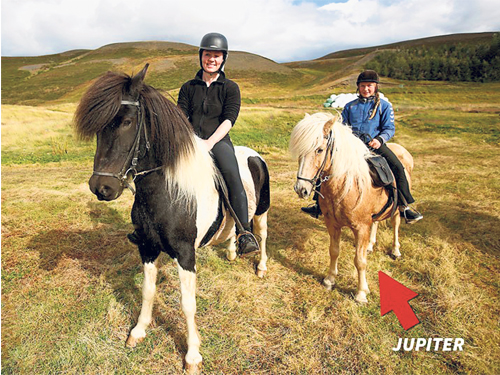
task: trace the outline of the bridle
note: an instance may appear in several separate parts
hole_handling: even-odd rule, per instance
[[[325,169],[328,156],[330,153],[330,157],[333,153],[333,148],[334,142],[333,131],[331,130],[328,135],[323,137],[327,139],[327,146],[325,152],[325,156],[321,165],[314,176],[310,179],[297,175],[297,180],[302,180],[308,182],[313,185],[313,190],[322,196],[319,190],[319,186],[324,182],[329,180],[333,175],[328,175],[324,177],[321,177]]]
[[[130,174],[133,182],[134,182],[137,176],[145,175],[151,172],[159,170],[163,168],[163,165],[149,170],[138,172],[136,168],[140,153],[141,132],[144,130],[144,136],[145,140],[146,152],[150,150],[150,144],[148,138],[147,131],[144,125],[144,118],[139,101],[132,101],[122,100],[120,105],[131,105],[137,107],[137,112],[138,128],[134,142],[123,165],[123,166],[119,173],[93,171],[93,175],[117,178],[120,182],[121,186],[129,189],[134,195],[136,192],[135,188],[128,182]]]

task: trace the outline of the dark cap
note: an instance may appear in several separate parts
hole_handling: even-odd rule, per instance
[[[372,82],[379,83],[379,77],[377,73],[375,71],[371,70],[367,70],[363,72],[358,76],[356,84],[359,85],[359,83],[364,82]]]
[[[219,33],[209,33],[204,36],[201,41],[200,46],[200,50],[208,50],[219,51],[228,52],[228,44],[227,40],[225,36]]]

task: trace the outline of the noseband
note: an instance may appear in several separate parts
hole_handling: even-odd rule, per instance
[[[327,146],[325,152],[325,156],[323,161],[320,167],[317,171],[313,178],[310,179],[297,175],[297,179],[305,181],[311,183],[314,191],[315,191],[322,196],[319,190],[319,186],[324,182],[330,179],[331,175],[322,178],[321,176],[323,173],[326,166],[326,162],[329,154],[331,155],[333,152],[333,148],[334,140],[333,133],[332,129],[326,137],[327,139]]]
[[[93,175],[117,178],[120,182],[121,186],[130,189],[133,195],[136,193],[135,189],[128,181],[130,173],[133,183],[137,176],[144,175],[154,171],[160,170],[162,166],[147,170],[138,172],[136,168],[140,152],[141,131],[144,130],[146,152],[150,149],[150,145],[146,129],[144,125],[144,119],[139,101],[132,101],[122,100],[120,105],[131,105],[137,107],[138,130],[133,144],[120,172],[116,174],[117,173],[93,171]]]

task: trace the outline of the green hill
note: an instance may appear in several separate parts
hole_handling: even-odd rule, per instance
[[[146,62],[150,64],[147,80],[152,86],[175,95],[181,84],[192,77],[198,68],[198,47],[180,43],[151,41],[142,42],[120,43],[107,45],[95,50],[75,50],[53,55],[30,57],[2,57],[2,104],[14,104],[37,105],[44,103],[76,102],[91,82],[96,78],[109,70],[120,71],[131,74],[139,71]],[[237,81],[242,89],[244,101],[256,103],[268,98],[288,98],[300,96],[323,96],[338,87],[352,87],[355,78],[362,68],[382,51],[419,45],[434,45],[456,43],[477,43],[490,39],[494,33],[478,33],[474,34],[461,34],[421,39],[373,47],[336,52],[314,60],[280,64],[261,56],[246,52],[231,51],[225,70],[231,78]]]

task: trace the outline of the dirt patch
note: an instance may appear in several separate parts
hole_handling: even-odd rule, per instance
[[[47,64],[35,64],[33,65],[29,65],[20,67],[19,70],[24,70],[28,71],[32,74],[35,74],[40,70],[48,66]]]

